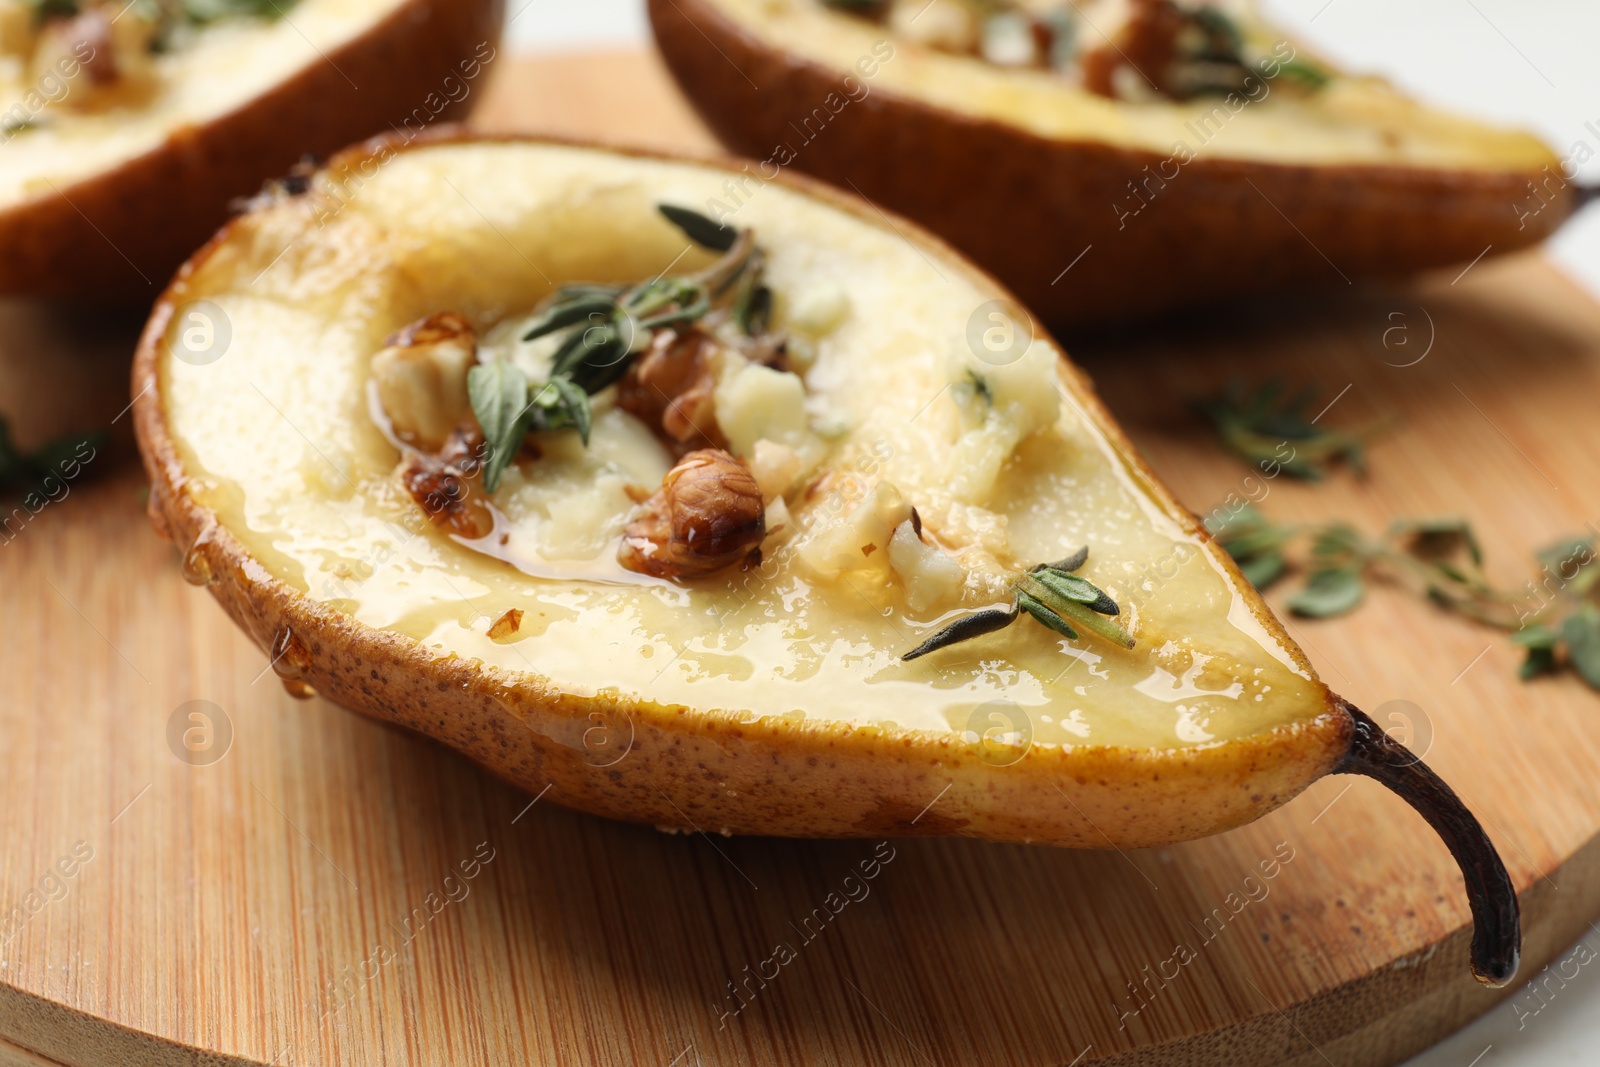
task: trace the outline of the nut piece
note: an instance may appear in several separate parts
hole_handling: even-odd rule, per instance
[[[492,641],[503,642],[517,635],[520,631],[525,612],[521,609],[510,608],[488,628],[487,635]]]
[[[389,338],[385,347],[372,357],[371,370],[380,402],[396,438],[430,453],[441,449],[456,428],[473,420],[467,386],[467,372],[476,360],[476,334],[470,323],[458,314],[445,312],[414,322]]]
[[[719,342],[701,330],[691,328],[683,331],[668,329],[658,331],[648,350],[632,364],[619,385],[617,404],[661,435],[668,443],[683,448],[725,448],[727,443],[717,424],[713,397],[723,356]]]
[[[75,4],[76,14],[51,15],[47,13],[32,44],[32,75],[40,84],[49,85],[51,79],[71,81],[70,92],[51,98],[51,102],[81,110],[92,110],[129,102],[155,87],[156,69],[150,54],[159,25],[151,10],[131,10],[135,4]]]
[[[625,568],[655,577],[671,579],[701,578],[735,565],[755,563],[760,557],[759,547],[765,535],[765,508],[759,487],[745,463],[723,450],[703,449],[688,453],[664,478],[660,489],[649,499],[626,529],[617,559]]]
[[[477,476],[480,465],[477,455],[478,440],[463,429],[453,432],[440,454],[408,452],[401,466],[401,478],[407,490],[434,524],[464,538],[475,540],[488,536],[494,529],[494,514]]]

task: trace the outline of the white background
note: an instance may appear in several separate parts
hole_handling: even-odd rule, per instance
[[[1431,102],[1536,130],[1566,158],[1576,142],[1585,141],[1596,158],[1580,171],[1579,181],[1600,184],[1600,136],[1584,127],[1586,121],[1600,129],[1600,2],[1593,0],[1287,0],[1268,0],[1265,7],[1286,32],[1352,69],[1381,72]],[[1590,965],[1563,988],[1552,980],[1553,997],[1534,1015],[1526,1007],[1540,1002],[1519,994],[1471,1026],[1411,1062],[1407,1067],[1538,1067],[1600,1063],[1600,968]],[[522,51],[641,45],[649,39],[642,0],[511,0],[510,41]],[[1600,298],[1600,207],[1599,203],[1562,231],[1549,247],[1549,254]],[[1585,939],[1592,948],[1600,945],[1600,932]]]

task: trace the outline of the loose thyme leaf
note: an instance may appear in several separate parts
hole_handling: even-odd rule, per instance
[[[658,204],[658,210],[691,240],[698,244],[716,251],[725,252],[733,247],[738,238],[738,231],[715,221],[691,209],[668,204]]]
[[[1533,624],[1511,635],[1512,643],[1525,649],[1525,658],[1519,669],[1519,678],[1526,680],[1544,674],[1557,672],[1560,667],[1556,654],[1562,639],[1559,633],[1542,624]]]
[[[1249,558],[1236,560],[1244,577],[1258,591],[1264,590],[1283,575],[1287,568],[1287,561],[1282,552],[1274,549]]]
[[[525,374],[514,363],[498,361],[474,366],[468,371],[468,391],[472,409],[484,434],[487,450],[482,472],[483,486],[491,494],[497,489],[504,471],[517,454],[534,418],[529,398],[529,385]]]
[[[1569,538],[1540,550],[1536,557],[1550,575],[1563,582],[1569,583],[1572,592],[1579,596],[1586,596],[1600,581],[1600,567],[1592,565],[1596,562],[1595,544],[1591,539],[1579,536]]]
[[[1586,605],[1567,617],[1562,625],[1561,634],[1566,644],[1568,656],[1575,670],[1593,689],[1600,690],[1600,610],[1592,605]]]
[[[1271,522],[1257,508],[1245,505],[1225,515],[1214,513],[1206,519],[1206,527],[1225,551],[1235,560],[1244,576],[1256,589],[1262,590],[1284,574],[1287,562],[1282,549],[1284,544],[1293,534],[1293,528]]]
[[[1323,618],[1345,614],[1360,604],[1364,594],[1364,583],[1360,571],[1351,569],[1330,569],[1315,572],[1304,588],[1292,595],[1286,603],[1294,613],[1310,617]]]
[[[760,337],[768,331],[773,307],[773,293],[766,285],[756,282],[743,285],[733,308],[733,319],[744,334],[750,337]]]
[[[1424,558],[1442,558],[1452,554],[1460,547],[1465,548],[1475,566],[1481,567],[1483,560],[1482,550],[1470,525],[1466,520],[1455,517],[1443,517],[1414,520],[1398,520],[1390,526],[1391,537],[1409,537],[1413,540],[1412,551]]]
[[[1015,607],[1010,610],[996,608],[982,611],[957,619],[911,651],[901,657],[903,661],[909,661],[957,643],[1005,628],[1019,617]]]

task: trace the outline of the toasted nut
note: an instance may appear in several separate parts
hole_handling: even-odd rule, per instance
[[[524,611],[516,608],[507,610],[502,616],[491,625],[487,632],[487,636],[493,641],[502,642],[514,636],[520,632]]]
[[[394,433],[400,440],[426,451],[438,451],[455,429],[473,418],[467,388],[467,372],[476,360],[476,334],[469,322],[457,314],[446,312],[414,322],[386,340],[386,346],[372,358],[371,369],[380,401]]]
[[[434,524],[462,537],[475,540],[489,535],[495,526],[494,514],[478,478],[477,439],[459,428],[453,433],[440,453],[409,452],[401,465],[401,477],[408,491]]]
[[[659,578],[684,579],[707,576],[732,566],[759,561],[759,547],[765,535],[765,510],[761,491],[745,463],[723,450],[703,449],[688,453],[664,478],[660,489],[643,505],[640,513],[628,526],[617,558],[625,568]]]
[[[662,330],[656,334],[648,351],[636,360],[619,384],[617,405],[642,420],[670,444],[683,448],[725,448],[727,443],[716,421],[713,396],[722,360],[722,348],[713,337],[693,327],[684,331]]]
[[[154,88],[155,68],[151,58],[151,46],[158,28],[158,20],[145,11],[128,11],[133,5],[102,4],[94,6],[84,5],[77,15],[48,17],[40,27],[33,48],[33,75],[40,79],[61,75],[63,71],[81,71],[81,79],[74,79],[71,91],[56,102],[75,109],[89,109],[129,102],[130,94]]]

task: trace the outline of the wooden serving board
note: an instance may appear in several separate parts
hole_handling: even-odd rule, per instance
[[[1389,1064],[1425,1047],[1497,1001],[1467,977],[1467,912],[1454,866],[1419,818],[1369,780],[1327,779],[1269,819],[1222,837],[1157,851],[1090,853],[946,840],[847,843],[671,836],[574,814],[510,789],[443,748],[316,701],[294,701],[209,597],[184,583],[177,553],[146,526],[123,386],[138,319],[12,302],[0,307],[0,406],[26,442],[97,424],[113,435],[69,490],[0,544],[0,584],[7,613],[0,672],[10,685],[0,722],[0,1065],[862,1064],[1033,1067],[1098,1064]],[[1197,510],[1241,491],[1281,518],[1341,516],[1375,529],[1397,514],[1462,513],[1479,527],[1496,576],[1511,585],[1526,576],[1529,550],[1599,518],[1600,309],[1539,258],[1521,258],[1395,290],[1352,291],[1301,304],[1226,308],[1190,325],[1068,341],[1161,474]],[[1522,684],[1506,639],[1383,588],[1350,618],[1291,626],[1320,672],[1379,718],[1411,701],[1409,737],[1484,819],[1524,895],[1527,977],[1564,949],[1600,908],[1600,697],[1569,677]],[[1337,426],[1394,419],[1364,482],[1342,472],[1320,487],[1261,481],[1215,446],[1186,403],[1232,374],[1321,384]],[[616,54],[504,63],[480,120],[487,128],[588,132],[700,149],[708,142],[647,55]],[[846,878],[872,856],[885,861],[847,898]]]

